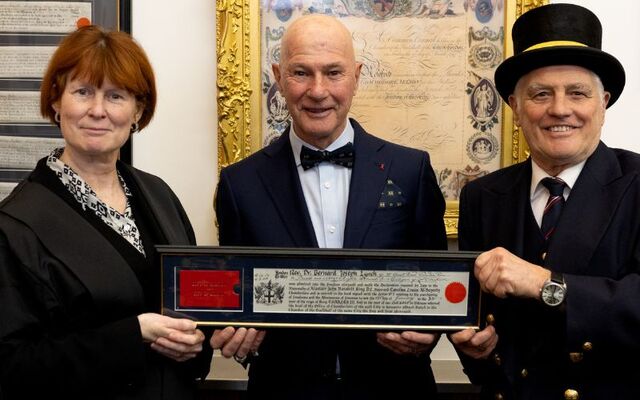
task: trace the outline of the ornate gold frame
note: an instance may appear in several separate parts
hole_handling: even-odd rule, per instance
[[[260,29],[260,3],[249,0],[216,0],[217,45],[218,131],[218,169],[243,159],[261,147],[260,123],[261,119],[260,100],[260,35],[256,34]],[[502,167],[522,161],[528,157],[528,149],[520,129],[514,125],[512,110],[508,107],[503,107],[502,146]],[[505,58],[513,54],[513,47],[511,39],[511,28],[516,18],[530,9],[549,3],[549,0],[505,0]],[[444,219],[448,237],[457,237],[458,201],[448,201]]]

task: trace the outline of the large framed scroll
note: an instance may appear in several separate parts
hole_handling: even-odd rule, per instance
[[[511,27],[516,18],[528,9],[546,4],[548,0],[359,0],[273,0],[260,3],[244,0],[233,2],[217,2],[218,119],[219,167],[223,167],[246,157],[281,134],[288,124],[288,116],[284,101],[275,88],[270,66],[279,59],[279,43],[285,29],[296,17],[310,13],[330,14],[340,19],[352,32],[357,58],[363,65],[359,87],[350,114],[373,134],[392,141],[428,151],[447,202],[445,221],[449,237],[457,234],[458,198],[461,188],[469,181],[502,167],[525,159],[529,155],[522,134],[514,125],[510,109],[503,104],[494,86],[493,73],[498,64],[513,52],[510,38]]]
[[[467,328],[479,328],[481,321],[481,290],[472,270],[477,253],[465,252],[403,251],[389,250],[271,248],[182,246],[157,246],[162,268],[162,314],[192,319],[202,325],[227,326],[330,328],[356,329],[456,331]]]
[[[62,145],[63,141],[58,128],[40,115],[40,83],[48,62],[60,40],[67,34],[83,24],[97,24],[109,29],[117,29],[130,32],[130,0],[104,0],[12,1],[0,0],[0,149],[0,199],[4,198],[35,166],[37,160],[46,155],[54,148]],[[129,152],[121,157],[126,160],[130,159]]]

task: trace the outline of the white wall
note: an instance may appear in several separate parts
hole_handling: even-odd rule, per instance
[[[216,100],[215,69],[215,0],[133,0],[132,21],[133,34],[146,50],[157,73],[159,100],[156,116],[150,126],[134,138],[133,161],[135,166],[160,176],[173,188],[184,205],[195,228],[199,244],[217,244],[212,203],[214,189],[217,182]],[[620,99],[607,113],[603,139],[610,146],[621,147],[640,152],[640,132],[635,106],[640,102],[640,2],[633,0],[617,0],[613,2],[598,0],[574,0],[569,2],[582,5],[594,11],[602,21],[604,33],[603,48],[618,58],[627,70],[627,85]],[[433,359],[456,359],[455,353],[446,340],[441,340]]]
[[[594,0],[568,0],[560,1],[552,0],[551,3],[567,3],[578,4],[591,10],[597,15],[603,26],[603,50],[615,56],[625,67],[627,81],[624,91],[618,101],[607,112],[605,125],[603,129],[602,140],[611,147],[618,147],[640,152],[640,129],[638,125],[638,107],[640,101],[640,3],[636,0],[614,0],[610,1]]]
[[[177,194],[186,209],[196,232],[198,244],[216,244],[217,240],[212,203],[217,177],[216,105],[215,2],[211,0],[132,0],[132,33],[147,52],[156,73],[158,101],[155,117],[147,128],[133,137],[133,162],[136,167],[162,177]]]

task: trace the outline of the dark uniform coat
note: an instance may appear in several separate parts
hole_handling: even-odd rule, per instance
[[[635,361],[640,354],[640,155],[624,150],[610,149],[601,142],[595,152],[590,156],[571,191],[544,260],[542,256],[542,237],[531,210],[530,201],[531,161],[527,161],[495,172],[466,185],[461,194],[459,230],[460,249],[483,251],[500,246],[528,261],[563,273],[568,289],[565,305],[558,309],[552,309],[533,299],[490,299],[487,309],[495,318],[495,325],[499,338],[497,348],[488,362],[476,362],[463,358],[466,371],[473,382],[484,385],[483,391],[486,398],[523,399],[562,399],[577,392],[580,399],[640,399],[640,367]]]

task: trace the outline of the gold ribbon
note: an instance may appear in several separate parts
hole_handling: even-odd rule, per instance
[[[564,41],[561,40],[557,41],[550,41],[539,43],[535,45],[531,46],[522,52],[525,52],[542,48],[553,47],[567,46],[571,46],[590,47],[587,45],[579,42],[573,41]]]

